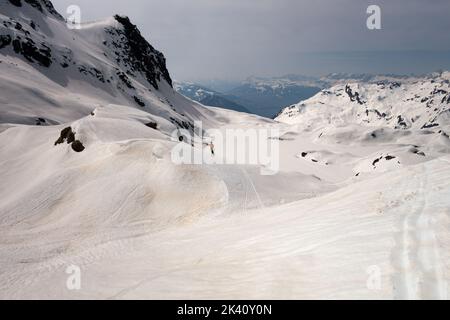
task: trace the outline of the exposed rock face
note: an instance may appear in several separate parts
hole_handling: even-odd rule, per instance
[[[157,124],[156,122],[150,122],[146,124],[147,127],[157,130],[158,125]]]
[[[35,23],[32,21],[19,21],[11,18],[7,20],[5,19],[0,27],[0,49],[9,47],[13,49],[15,53],[24,57],[27,61],[38,64],[45,67],[49,67],[52,63],[52,51],[49,45],[44,40],[43,35],[35,33],[36,27]],[[26,3],[44,14],[56,14],[59,18],[60,16],[54,9],[51,3],[46,1],[30,0],[25,0]],[[19,0],[9,0],[10,3],[15,6],[20,8],[25,5]]]
[[[11,4],[17,7],[22,7],[22,1],[26,3],[40,11],[40,12],[44,13],[44,9],[45,10],[57,18],[62,20],[64,19],[55,9],[52,3],[48,0],[8,0]]]
[[[18,7],[21,7],[22,5],[21,0],[9,0],[10,3]]]
[[[84,151],[85,149],[85,148],[82,143],[78,140],[75,140],[72,144],[71,146],[73,151],[78,152],[78,153]]]
[[[75,135],[71,127],[66,127],[61,131],[60,136],[56,142],[55,141],[55,146],[62,143],[67,142],[67,144],[70,144],[74,142],[75,140]]]
[[[39,46],[36,45],[34,41],[30,38],[23,39],[19,37],[12,41],[13,48],[15,52],[24,56],[28,61],[33,62],[37,62],[41,65],[46,67],[50,66],[52,62],[51,55],[51,50],[48,46],[43,43]]]
[[[352,102],[356,101],[357,102],[362,105],[363,104],[364,104],[360,98],[360,96],[358,92],[353,92],[349,85],[346,85],[345,90],[345,91],[349,97]]]
[[[123,29],[116,29],[110,28],[106,31],[113,36],[112,46],[116,49],[116,59],[118,63],[125,66],[130,74],[133,75],[137,72],[140,72],[144,74],[148,82],[156,89],[158,89],[158,82],[163,78],[172,87],[172,81],[166,66],[166,61],[164,55],[152,47],[142,36],[137,27],[130,22],[129,18],[116,15],[115,18],[123,27]]]
[[[137,104],[141,107],[145,107],[145,103],[139,98],[135,96],[134,95],[134,99],[136,103]]]

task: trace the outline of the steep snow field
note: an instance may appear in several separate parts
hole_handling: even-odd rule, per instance
[[[65,23],[46,0],[19,1],[21,8],[14,5],[17,1],[0,1],[0,299],[94,299],[170,298],[277,299],[448,299],[450,273],[450,152],[448,110],[448,73],[425,78],[375,83],[357,82],[336,86],[281,112],[276,121],[220,108],[207,108],[175,92],[162,55],[141,38],[137,29],[125,18],[117,17],[84,25],[81,30],[68,31]],[[179,142],[176,129],[192,131],[194,121],[202,121],[204,129],[279,129],[280,135],[270,137],[279,143],[280,171],[274,175],[261,175],[258,165],[176,165],[171,158],[171,151]],[[68,290],[66,269],[74,264],[81,269],[81,290]],[[209,154],[209,148],[203,145],[194,151]],[[42,51],[29,48],[39,44],[50,49]],[[46,60],[38,52],[50,52]],[[227,156],[217,151],[216,159]]]

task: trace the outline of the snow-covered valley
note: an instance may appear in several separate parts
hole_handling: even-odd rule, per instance
[[[163,55],[151,46],[128,19],[120,16],[85,25],[79,30],[70,30],[48,0],[0,1],[0,299],[436,299],[448,299],[450,274],[450,72],[408,79],[379,79],[375,82],[344,82],[281,111],[275,120],[218,108],[206,107],[175,92]],[[180,143],[176,134],[180,129],[194,133],[194,122],[201,121],[204,129],[279,130],[279,136],[273,137],[279,145],[279,171],[273,175],[261,175],[261,165],[180,165],[173,162],[170,151]],[[71,291],[67,286],[67,267],[78,266],[81,272],[81,288]],[[197,152],[210,152],[203,143]],[[225,157],[219,151],[214,157]]]

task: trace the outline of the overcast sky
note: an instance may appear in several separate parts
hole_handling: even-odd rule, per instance
[[[79,5],[82,11],[82,21],[98,20],[117,13],[127,15],[137,24],[143,34],[154,46],[165,54],[172,77],[179,80],[224,79],[243,79],[250,75],[263,76],[274,76],[292,73],[311,75],[321,75],[334,72],[406,73],[423,73],[441,69],[450,69],[450,0],[307,0],[94,0],[52,0],[61,14],[66,15],[66,8],[72,4]],[[367,8],[371,3],[381,6],[382,30],[368,30],[366,26]]]

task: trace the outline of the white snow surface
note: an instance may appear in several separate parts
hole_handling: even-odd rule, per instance
[[[436,88],[448,91],[448,72],[437,79],[403,80],[400,87],[383,84],[351,83],[352,93],[359,92],[363,104],[350,100],[343,85],[338,85],[282,112],[276,121],[218,108],[206,108],[178,94],[165,81],[157,91],[138,77],[129,77],[147,106],[136,106],[126,91],[87,79],[73,70],[58,71],[56,65],[47,70],[10,52],[0,51],[0,299],[352,299],[448,299],[450,274],[450,164],[449,119],[443,92],[434,92]],[[276,128],[280,130],[280,173],[262,177],[259,166],[229,165],[175,165],[169,154],[177,142],[171,135],[176,126],[170,117],[183,121],[202,120],[205,129],[249,129]],[[115,23],[113,19],[86,25],[79,31],[68,31],[52,15],[42,17],[54,33],[54,44],[69,47],[83,64],[91,64],[105,73],[114,62],[105,58],[100,47],[104,27]],[[70,126],[86,149],[81,153],[74,152],[68,143],[54,145],[62,130]],[[68,290],[66,269],[72,265],[79,266],[81,273],[81,290]],[[23,15],[37,15],[26,4]],[[36,118],[45,118],[45,122],[35,125]],[[156,121],[157,130],[145,125]]]

